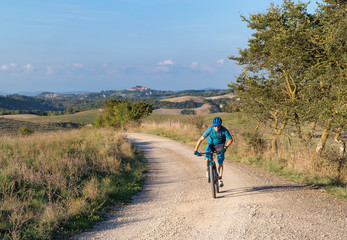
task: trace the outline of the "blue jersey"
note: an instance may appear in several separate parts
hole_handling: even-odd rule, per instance
[[[222,125],[219,131],[215,131],[214,127],[213,126],[209,128],[203,133],[202,137],[206,138],[209,137],[208,139],[208,143],[214,145],[225,144],[227,138],[228,139],[232,139],[231,135],[227,129],[224,127]]]

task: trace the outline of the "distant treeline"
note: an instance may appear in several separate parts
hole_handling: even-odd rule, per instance
[[[224,95],[229,93],[233,93],[234,91],[233,89],[219,90],[214,89],[212,90],[187,90],[181,91],[177,93],[170,96],[171,97],[189,96],[194,96],[211,97],[215,96]]]
[[[75,113],[80,111],[76,111],[71,108],[67,108],[66,110],[62,111],[49,111],[31,110],[12,110],[0,109],[0,116],[3,115],[8,115],[25,114],[32,114],[40,116],[55,116],[59,115],[70,114]]]
[[[152,97],[140,98],[126,98],[118,97],[114,99],[116,99],[126,101],[130,103],[143,102],[152,105],[154,109],[162,108],[175,109],[196,108],[201,106],[202,104],[201,103],[197,103],[192,100],[181,102],[159,101],[161,100]],[[74,108],[72,108],[76,111],[81,111],[98,108],[102,108],[105,104],[107,100],[101,100],[97,101],[88,103],[84,103]]]

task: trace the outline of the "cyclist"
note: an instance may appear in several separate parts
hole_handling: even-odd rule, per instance
[[[232,137],[228,130],[223,126],[222,125],[222,119],[219,117],[215,117],[212,122],[212,126],[207,129],[202,135],[197,142],[194,152],[195,155],[200,156],[200,154],[198,151],[200,145],[203,140],[208,137],[208,143],[206,148],[206,152],[212,151],[211,150],[211,148],[215,148],[218,152],[220,152],[218,155],[217,166],[219,177],[219,184],[221,188],[224,185],[222,180],[223,170],[224,154],[227,149],[231,144],[233,141]],[[207,172],[206,174],[208,178],[208,156],[204,157],[206,158]]]

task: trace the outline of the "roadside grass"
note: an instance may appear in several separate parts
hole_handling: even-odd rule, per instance
[[[167,137],[175,140],[180,141],[192,146],[192,151],[198,139],[211,123],[213,118],[218,115],[222,117],[224,126],[228,128],[233,136],[234,142],[226,153],[226,158],[238,162],[254,166],[286,178],[290,180],[322,189],[339,198],[347,200],[347,166],[339,163],[336,159],[336,155],[333,150],[337,148],[333,140],[329,140],[327,148],[327,152],[324,156],[316,157],[314,165],[311,160],[313,152],[313,147],[319,139],[313,139],[310,145],[305,145],[300,141],[294,137],[288,137],[294,130],[289,126],[286,134],[280,140],[280,146],[277,153],[273,153],[269,147],[271,132],[266,126],[262,126],[256,136],[253,133],[257,123],[239,111],[234,113],[224,113],[212,114],[201,116],[177,116],[153,114],[148,118],[144,119],[138,131]],[[201,146],[199,150],[204,150],[206,143],[206,139]]]
[[[189,125],[177,120],[170,120],[166,122],[143,122],[141,125],[140,131],[144,133],[148,133],[166,137],[179,141],[189,144],[193,144],[195,137],[198,133],[197,129],[193,126],[189,126]]]
[[[132,147],[121,134],[112,129],[88,129],[84,128],[77,130],[52,132],[48,133],[35,133],[29,136],[17,137],[0,137],[0,239],[55,239],[68,237],[70,234],[80,232],[90,227],[94,222],[102,220],[104,211],[112,211],[110,206],[127,203],[132,195],[140,190],[143,182],[146,163],[140,151]]]

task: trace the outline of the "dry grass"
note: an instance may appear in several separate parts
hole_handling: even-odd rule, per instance
[[[300,182],[311,184],[324,187],[332,187],[339,186],[346,189],[347,181],[347,164],[337,158],[338,154],[328,148],[322,156],[315,156],[313,160],[312,158],[314,151],[315,142],[312,142],[311,145],[305,145],[298,139],[293,139],[289,141],[287,136],[283,136],[279,141],[279,147],[277,152],[275,154],[271,149],[270,144],[270,140],[265,138],[265,134],[259,136],[262,141],[261,146],[257,146],[258,142],[246,135],[251,129],[244,128],[243,130],[233,131],[235,140],[230,149],[227,153],[227,157],[231,159],[253,165]],[[346,198],[347,191],[339,197]],[[328,146],[334,146],[334,142],[330,142]]]
[[[195,125],[182,122],[179,120],[167,120],[169,121],[161,122],[157,122],[153,121],[145,122],[142,123],[139,131],[141,132],[155,134],[171,138],[173,139],[182,141],[189,144],[193,143],[197,138],[199,135],[199,130]]]
[[[55,132],[35,134],[24,137],[0,137],[0,239],[52,239],[54,234],[60,231],[62,226],[72,221],[76,224],[76,219],[83,219],[84,216],[97,218],[98,211],[105,203],[109,194],[117,194],[116,181],[131,170],[133,164],[126,159],[135,159],[134,151],[124,137],[110,129],[83,129],[66,132]]]

